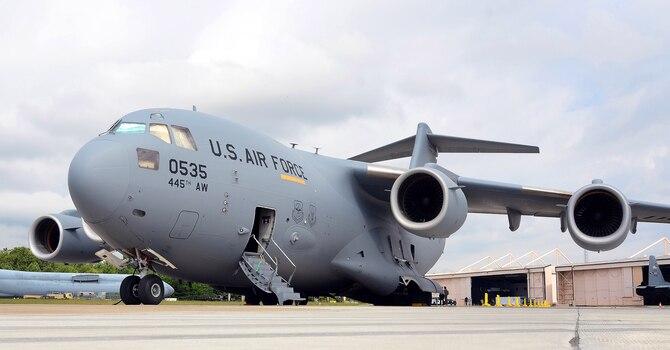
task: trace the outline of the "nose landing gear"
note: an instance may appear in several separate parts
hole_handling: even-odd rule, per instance
[[[140,268],[140,276],[131,275],[123,279],[120,288],[120,297],[124,304],[129,305],[137,305],[141,304],[150,305],[157,305],[163,300],[165,291],[163,282],[159,276],[147,274],[149,269],[149,264],[148,259],[138,259],[138,264]]]
[[[120,288],[120,296],[124,304],[129,305],[137,305],[141,304],[150,305],[157,305],[164,299],[164,285],[160,277],[156,275],[148,275],[142,278],[133,275],[125,278],[122,282]]]
[[[139,287],[139,297],[143,304],[148,305],[156,305],[160,303],[163,299],[164,295],[164,285],[160,277],[156,275],[148,275],[141,279],[140,278]]]
[[[139,296],[139,284],[140,280],[141,280],[139,276],[131,275],[123,279],[120,288],[120,297],[124,304],[129,305],[138,305],[142,303]]]

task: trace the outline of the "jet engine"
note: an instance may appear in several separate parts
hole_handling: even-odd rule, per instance
[[[52,214],[43,216],[35,220],[31,228],[29,235],[29,241],[31,250],[34,255],[41,260],[68,263],[88,263],[102,260],[94,254],[102,248],[102,244],[92,240],[86,235],[82,226],[82,220],[78,213],[72,209],[58,214]]]
[[[448,176],[435,165],[424,166],[412,169],[400,176],[393,184],[390,198],[392,212],[396,220],[404,229],[418,236],[429,238],[446,238],[459,229],[465,221],[468,210],[467,201],[463,192]]]
[[[595,180],[594,183],[583,187],[573,194],[568,202],[566,215],[567,227],[574,241],[582,248],[594,251],[601,251],[614,249],[624,241],[631,227],[631,209],[625,196],[618,189]]]

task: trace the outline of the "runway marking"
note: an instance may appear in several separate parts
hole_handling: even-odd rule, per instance
[[[71,342],[99,342],[122,341],[167,340],[186,340],[219,339],[260,338],[294,338],[317,337],[342,337],[373,336],[400,336],[445,335],[475,334],[480,335],[505,333],[506,334],[551,333],[570,333],[572,329],[553,328],[549,329],[534,330],[532,329],[520,329],[516,330],[506,329],[468,330],[452,330],[416,331],[394,332],[389,331],[371,332],[327,332],[317,333],[305,332],[288,334],[284,333],[248,333],[218,334],[194,334],[182,335],[178,334],[164,335],[143,335],[107,336],[84,336],[31,338],[20,337],[12,338],[2,338],[2,343],[48,343]]]

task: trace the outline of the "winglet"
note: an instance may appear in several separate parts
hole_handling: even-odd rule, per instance
[[[652,286],[656,286],[669,284],[665,280],[662,274],[658,264],[654,255],[649,257],[649,277],[647,285]]]
[[[410,169],[423,166],[428,163],[436,163],[437,157],[437,149],[431,142],[428,135],[432,135],[432,132],[428,125],[424,123],[419,123],[417,127],[417,131],[414,142],[410,164]]]

